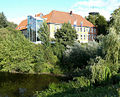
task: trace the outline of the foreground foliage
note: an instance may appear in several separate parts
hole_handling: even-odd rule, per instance
[[[87,44],[81,44],[77,42],[73,44],[75,45],[68,47],[64,54],[63,59],[63,66],[62,64],[63,68],[66,68],[64,69],[68,70],[68,72],[73,71],[78,68],[83,69],[90,64],[87,63],[91,60],[89,59],[93,59],[97,57],[95,56],[102,56],[102,52],[101,45],[100,46],[97,42],[93,41],[95,42],[90,42]]]
[[[46,48],[45,50],[44,46],[40,45],[41,44],[37,45],[27,40],[20,31],[14,30],[10,28],[4,29],[6,28],[1,28],[3,29],[0,29],[0,61],[0,69],[1,71],[18,72],[34,73],[34,72],[38,73],[45,72],[54,72],[55,65],[57,60],[57,57],[52,53],[51,48]]]
[[[76,79],[77,81],[67,83],[57,84],[58,85],[54,84],[51,84],[49,88],[50,89],[45,90],[47,91],[40,92],[36,92],[37,97],[119,97],[120,95],[120,84],[119,82],[114,85],[109,85],[109,84],[105,86],[99,86],[97,87],[89,83],[91,82],[87,79],[83,77],[81,77]]]

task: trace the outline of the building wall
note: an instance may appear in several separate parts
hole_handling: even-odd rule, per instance
[[[93,27],[95,28],[90,28],[88,35],[88,40],[91,41],[95,40],[97,36],[97,28]]]
[[[49,24],[50,30],[50,38],[56,38],[54,37],[55,33],[56,32],[58,31],[56,30],[61,28],[61,24]]]
[[[49,24],[50,29],[49,27],[50,31],[50,38],[54,38],[54,32],[55,34],[54,29],[54,24]]]
[[[76,27],[76,29],[78,36],[78,41],[80,41],[80,43],[88,43],[88,33],[89,29],[86,27]]]
[[[97,28],[83,27],[78,26],[74,28],[76,29],[78,36],[78,41],[80,41],[80,43],[88,43],[88,41],[93,41],[96,37],[97,33],[98,32],[94,30],[95,29]],[[56,31],[58,30],[56,29],[60,29],[62,25],[63,24],[49,24],[50,32],[50,38],[56,38],[54,36]],[[92,28],[93,30],[92,32]]]

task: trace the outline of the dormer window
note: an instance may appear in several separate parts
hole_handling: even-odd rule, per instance
[[[83,22],[80,23],[81,27],[83,26]]]

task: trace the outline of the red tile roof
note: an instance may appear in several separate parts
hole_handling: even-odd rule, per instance
[[[48,23],[59,23],[57,24],[66,23],[70,22],[73,26],[74,25],[75,20],[77,24],[75,25],[81,26],[81,22],[83,22],[83,26],[91,27],[95,27],[93,24],[81,16],[77,14],[72,13],[72,16],[70,13],[66,12],[56,11],[54,10],[48,14],[43,16],[43,18],[44,18],[48,19],[45,21]],[[27,20],[28,19],[24,20],[20,23],[16,29],[20,30],[27,29]],[[42,13],[38,14],[34,15],[37,17],[41,15]]]
[[[61,23],[59,24],[63,23],[67,23],[70,22],[73,26],[75,21],[76,21],[78,26],[81,26],[81,22],[83,22],[83,26],[94,27],[94,25],[90,22],[81,16],[77,14],[73,14],[73,12],[71,16],[70,13],[66,12],[57,11],[53,10],[52,12],[44,16],[43,17],[43,18],[47,18],[47,23]]]
[[[16,29],[18,30],[22,30],[27,29],[27,19],[24,20],[18,25]]]

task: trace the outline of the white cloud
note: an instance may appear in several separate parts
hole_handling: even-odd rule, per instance
[[[105,16],[108,21],[109,19],[111,14],[114,10],[120,6],[120,0],[86,0],[88,1],[83,0],[85,1],[81,0],[80,1],[74,4],[71,9],[74,11],[72,12],[79,14],[84,17],[85,16],[87,16],[89,12],[95,11],[100,13],[101,15]]]

